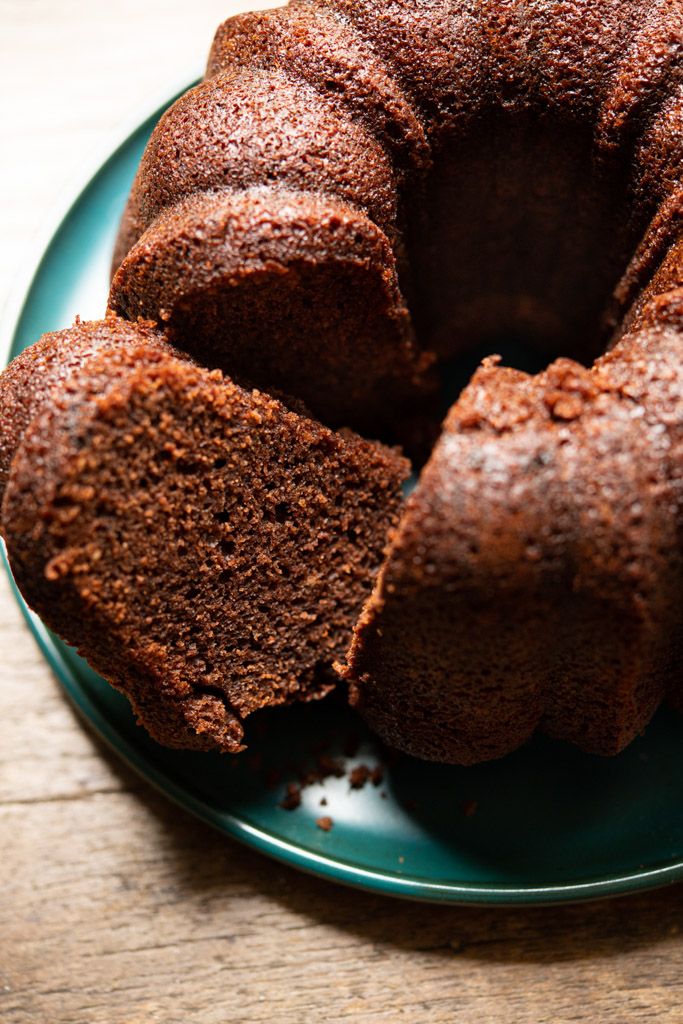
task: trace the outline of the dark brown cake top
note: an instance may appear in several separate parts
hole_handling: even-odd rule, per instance
[[[0,376],[0,504],[8,480],[12,458],[28,425],[44,405],[48,403],[52,394],[61,397],[68,391],[74,378],[92,356],[96,354],[106,358],[107,353],[122,350],[129,352],[144,347],[149,354],[155,349],[161,353],[171,351],[152,323],[130,323],[111,314],[103,321],[82,322],[78,319],[73,327],[45,335],[13,360]]]

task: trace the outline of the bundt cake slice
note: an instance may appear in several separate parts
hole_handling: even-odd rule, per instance
[[[399,407],[423,393],[425,360],[416,358],[408,312],[398,286],[393,252],[385,235],[358,209],[337,199],[272,188],[193,195],[164,211],[131,250],[115,276],[110,297],[116,311],[129,317],[150,314],[163,324],[171,341],[209,367],[231,365],[230,373],[242,382],[258,382],[278,392],[284,387],[328,424],[353,424],[370,434],[386,429]]]
[[[37,383],[45,395],[13,454],[2,510],[3,531],[13,574],[29,605],[100,673],[128,696],[139,718],[156,739],[170,746],[237,752],[242,747],[244,718],[261,708],[319,696],[331,687],[331,663],[342,655],[382,554],[388,530],[396,520],[407,463],[395,452],[347,433],[337,434],[284,408],[281,403],[180,358],[141,327],[136,345],[129,342],[134,326],[121,327],[107,324],[81,324],[47,340],[7,372],[13,384],[0,390],[3,403]],[[71,374],[75,350],[93,349]],[[57,386],[46,395],[46,369]],[[113,344],[91,346],[109,332]]]
[[[501,756],[523,743],[537,728],[596,754],[616,754],[641,731],[669,688],[676,695],[681,687],[676,651],[683,594],[683,333],[665,325],[624,337],[617,348],[589,370],[563,358],[535,377],[486,361],[449,414],[441,438],[410,499],[373,594],[356,630],[345,674],[352,685],[352,700],[383,739],[400,749],[426,759],[466,764]]]

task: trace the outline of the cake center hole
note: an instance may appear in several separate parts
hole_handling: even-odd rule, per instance
[[[568,356],[588,365],[605,349],[615,325],[613,295],[653,211],[634,212],[630,163],[622,154],[598,154],[592,132],[557,112],[520,114],[517,110],[485,114],[465,133],[457,133],[435,153],[434,166],[424,187],[424,203],[408,227],[412,295],[411,311],[421,343],[444,359],[444,386],[448,398],[454,399],[482,357],[498,353],[506,364],[535,373],[558,356]]]

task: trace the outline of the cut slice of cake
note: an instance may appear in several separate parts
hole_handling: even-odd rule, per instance
[[[171,746],[235,752],[243,746],[243,719],[261,708],[319,696],[331,686],[331,664],[343,654],[382,557],[388,531],[397,518],[408,463],[392,449],[322,427],[256,391],[246,392],[216,371],[203,370],[153,341],[92,354],[68,380],[52,390],[23,434],[12,462],[2,512],[3,531],[14,576],[25,598],[46,624],[79,650],[92,666],[129,698],[141,722],[158,741]],[[66,355],[72,338],[64,331],[60,341]],[[24,359],[28,375],[34,364]]]

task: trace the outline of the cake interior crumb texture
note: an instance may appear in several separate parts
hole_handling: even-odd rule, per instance
[[[74,383],[30,424],[16,453],[3,507],[3,519],[13,573],[28,601],[51,627],[82,651],[94,667],[129,695],[140,719],[155,737],[171,746],[240,750],[243,719],[262,707],[318,697],[330,689],[332,661],[343,656],[349,635],[379,563],[388,530],[396,516],[406,464],[396,453],[347,434],[342,436],[286,410],[280,403],[166,353],[143,348],[89,360]]]

